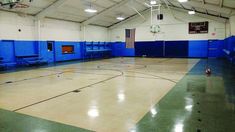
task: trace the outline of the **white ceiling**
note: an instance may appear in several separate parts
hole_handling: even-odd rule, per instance
[[[46,17],[58,19],[78,22],[82,23],[97,15],[99,16],[94,20],[88,23],[103,26],[108,27],[119,22],[116,18],[119,14],[128,18],[138,13],[132,8],[134,8],[140,12],[149,8],[144,5],[145,2],[149,2],[149,0],[130,0],[126,3],[118,5],[125,0],[34,0],[30,3],[26,0],[22,0],[23,3],[31,5],[29,8],[21,9],[12,9],[0,8],[3,10],[8,10],[8,11],[24,13],[31,15],[36,16],[47,9],[53,7],[53,3],[54,4],[59,1],[64,1],[61,5],[54,7],[53,10],[48,10],[51,12],[47,12],[45,16]],[[193,9],[199,13],[205,14],[211,16],[223,18],[228,18],[235,10],[235,0],[190,0],[185,3],[180,3],[176,0],[157,0],[162,3],[166,2],[170,7],[175,8],[179,8],[185,10],[191,10]],[[98,10],[98,13],[92,14],[84,12],[84,9],[88,7],[91,3],[94,8]],[[112,10],[107,12],[110,7]]]

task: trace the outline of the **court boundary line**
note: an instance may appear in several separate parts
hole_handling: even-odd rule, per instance
[[[16,112],[29,107],[45,102],[59,97],[66,95],[70,93],[71,93],[76,90],[80,90],[91,87],[91,86],[99,84],[113,79],[121,76],[125,73],[121,71],[120,72],[119,70],[120,74],[112,77],[110,77],[106,79],[90,84],[86,86],[81,87],[77,89],[72,90],[58,95],[45,99],[32,104],[27,105],[16,109],[11,111]],[[105,70],[109,70],[111,69],[107,69]],[[104,70],[103,68],[102,70]],[[116,69],[115,71],[117,71]]]
[[[160,79],[167,80],[173,83],[178,83],[175,81],[170,79],[155,75],[151,74],[143,73],[141,72],[131,71],[127,69],[122,70],[116,69],[104,69],[99,67],[101,66],[105,66],[105,64],[103,65],[99,65],[95,68],[97,69],[87,69],[90,70],[104,70],[117,71],[121,73],[121,74],[116,75],[100,81],[90,84],[86,86],[81,87],[77,89],[72,90],[58,95],[45,99],[42,100],[32,104],[27,105],[23,107],[18,108],[12,111],[14,112],[27,108],[31,106],[39,104],[53,99],[56,98],[60,97],[67,94],[71,93],[76,90],[81,90],[92,86],[95,85],[105,82],[124,75],[124,72],[133,72],[145,75],[152,76],[155,78],[150,78],[148,79]],[[80,72],[67,71],[61,72],[54,70],[56,72],[60,72],[58,73],[42,76],[36,77],[30,79],[35,79],[43,77],[55,75],[62,74],[68,72],[74,73],[78,73]],[[156,62],[157,64],[162,63],[170,60],[173,58],[171,58]],[[140,65],[144,67],[138,68],[132,68],[132,70],[138,69],[142,69],[147,68],[147,65]],[[78,68],[72,68],[75,69],[82,70],[84,69]],[[121,64],[119,63],[113,63],[114,65],[117,64]],[[42,68],[41,70],[47,70],[43,68]],[[127,75],[126,77],[132,77]],[[132,65],[136,65],[134,64],[129,64]],[[139,77],[142,78],[146,78],[144,77]],[[112,64],[108,64],[106,65],[110,65]],[[25,80],[20,80],[22,81],[26,80],[24,79]],[[123,64],[125,63],[120,63]],[[83,68],[86,69],[88,68]],[[86,72],[85,74],[87,74]],[[90,74],[92,74],[91,72]],[[156,78],[154,77],[158,77]]]

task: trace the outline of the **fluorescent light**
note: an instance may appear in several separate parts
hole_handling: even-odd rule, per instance
[[[152,5],[158,4],[157,3],[157,1],[155,0],[151,0],[150,3]]]
[[[85,12],[92,13],[96,13],[97,11],[97,10],[90,8],[88,8],[84,10]]]
[[[189,0],[178,0],[178,2],[183,3],[183,2],[187,2]]]
[[[120,16],[115,19],[119,20],[124,20],[125,18]]]
[[[194,11],[188,11],[188,14],[193,15],[197,12]]]

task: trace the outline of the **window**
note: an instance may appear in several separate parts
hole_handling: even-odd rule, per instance
[[[47,48],[48,52],[54,51],[53,50],[53,42],[47,42]]]
[[[72,45],[63,45],[62,48],[62,53],[65,54],[73,54],[74,52],[74,46]]]

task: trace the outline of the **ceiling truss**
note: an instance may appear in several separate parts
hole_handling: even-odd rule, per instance
[[[46,17],[51,18],[70,21],[77,22],[81,23],[85,25],[89,25],[90,24],[103,26],[107,27],[111,27],[116,24],[123,23],[123,21],[116,20],[117,14],[123,12],[127,20],[134,16],[138,16],[138,12],[134,11],[133,13],[133,9],[130,9],[130,6],[126,6],[128,2],[132,1],[131,6],[134,3],[141,7],[136,8],[137,11],[146,11],[149,7],[144,6],[143,2],[148,2],[148,0],[98,0],[94,1],[86,0],[56,0],[51,4],[47,5],[47,6],[42,8],[35,13],[29,14],[36,17],[35,18],[39,20]],[[213,4],[208,0],[190,0],[184,3],[180,3],[176,0],[160,0],[162,5],[167,4],[170,8],[180,10],[184,10],[186,11],[193,10],[198,13],[210,17],[215,17],[225,19],[229,19],[230,16],[235,14],[235,5],[228,8],[228,4],[227,0],[218,0],[218,4]],[[84,3],[90,3],[99,9],[99,13],[93,15],[84,13],[86,6]],[[1,10],[19,13],[26,13],[28,12],[24,10],[21,12],[21,10],[12,10],[0,9]],[[37,8],[37,5],[32,5],[32,8]],[[61,14],[61,16],[56,16],[57,14]],[[74,4],[69,2],[77,2]],[[71,10],[66,12],[66,9]],[[104,1],[108,2],[107,5]],[[125,7],[123,11],[123,6]],[[76,5],[79,4],[78,7]],[[64,8],[59,8],[62,7]]]

